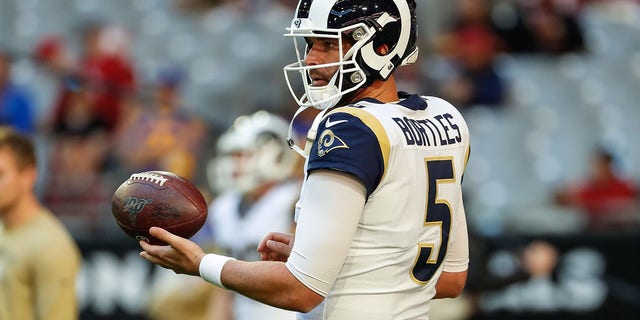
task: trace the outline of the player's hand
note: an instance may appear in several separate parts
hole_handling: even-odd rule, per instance
[[[258,246],[257,250],[260,255],[262,261],[279,261],[286,262],[289,256],[293,246],[294,240],[294,236],[289,234],[274,232],[272,232],[263,238]]]
[[[164,241],[169,246],[153,245],[141,240],[139,243],[143,250],[139,255],[151,262],[159,265],[165,268],[170,269],[179,274],[185,274],[199,276],[199,266],[202,259],[205,254],[203,250],[195,243],[189,240],[173,234],[161,228],[155,227],[151,227],[149,233],[153,236],[160,240]]]

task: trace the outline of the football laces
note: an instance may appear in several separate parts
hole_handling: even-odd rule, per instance
[[[129,179],[131,181],[141,181],[153,183],[159,186],[163,186],[169,179],[161,175],[150,172],[145,172],[141,173],[136,173],[131,175]]]

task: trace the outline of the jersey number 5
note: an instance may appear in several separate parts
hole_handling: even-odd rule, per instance
[[[429,282],[443,261],[447,251],[448,242],[451,223],[451,208],[449,202],[445,199],[437,198],[438,194],[438,187],[440,183],[450,183],[455,182],[455,176],[453,168],[453,158],[433,158],[429,159],[425,159],[425,163],[428,186],[426,211],[425,216],[424,227],[429,228],[437,228],[441,238],[439,243],[418,243],[419,250],[413,267],[411,271],[411,275],[414,281],[421,284],[425,284]]]

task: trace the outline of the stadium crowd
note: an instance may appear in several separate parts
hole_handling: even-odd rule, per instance
[[[640,231],[639,189],[640,165],[638,88],[640,84],[640,1],[628,0],[424,0],[419,2],[421,56],[418,64],[397,72],[400,90],[423,92],[450,100],[467,118],[473,137],[465,198],[472,239],[469,294],[456,301],[462,313],[433,319],[483,319],[482,312],[531,310],[553,312],[564,307],[542,298],[537,306],[508,298],[508,285],[531,285],[530,296],[543,295],[554,287],[533,280],[557,278],[560,255],[571,253],[565,242],[541,241],[549,237]],[[41,161],[37,193],[44,205],[60,218],[77,241],[130,241],[114,223],[110,211],[111,192],[132,173],[145,170],[169,170],[195,182],[210,201],[219,194],[208,183],[206,165],[215,152],[214,143],[236,117],[263,109],[290,120],[296,108],[282,77],[282,66],[294,59],[293,45],[282,36],[298,1],[224,0],[76,1],[0,0],[0,59],[0,125],[7,125],[34,138]],[[522,236],[508,255],[488,255],[506,249],[495,243],[496,235]],[[574,261],[593,261],[590,256],[575,254]],[[493,282],[481,278],[480,272],[493,272]],[[590,306],[575,305],[579,312],[591,311]],[[59,6],[46,17],[54,2]]]

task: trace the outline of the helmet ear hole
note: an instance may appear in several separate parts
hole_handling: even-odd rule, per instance
[[[383,27],[381,31],[376,33],[373,39],[373,46],[377,54],[384,55],[389,52],[393,51],[398,41],[400,34],[401,29],[400,23],[396,21],[397,22],[388,23]],[[384,45],[388,46],[385,54],[380,54],[378,49]]]

